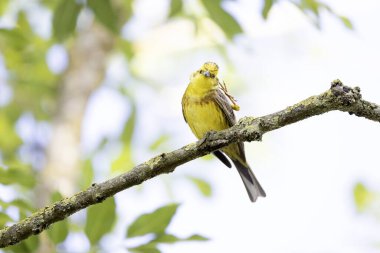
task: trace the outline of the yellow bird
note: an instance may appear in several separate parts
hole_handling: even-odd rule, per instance
[[[182,99],[182,110],[184,118],[194,134],[199,139],[203,138],[206,133],[211,130],[218,131],[231,127],[236,123],[235,116],[233,110],[240,110],[232,96],[228,94],[225,84],[220,82],[217,77],[218,71],[218,65],[212,62],[206,62],[202,67],[191,75],[190,81]],[[248,165],[245,156],[244,146],[242,142],[235,143],[214,152],[212,153],[227,166],[231,169],[231,164],[224,154],[226,154],[232,161],[237,169],[244,184],[251,201],[255,202],[259,196],[265,197],[266,194]]]

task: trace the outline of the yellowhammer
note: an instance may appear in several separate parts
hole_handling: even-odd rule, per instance
[[[212,62],[206,62],[202,67],[191,75],[190,82],[182,98],[182,109],[184,118],[197,138],[202,139],[207,132],[212,130],[217,131],[232,127],[236,122],[235,116],[233,110],[240,110],[232,96],[228,94],[225,84],[220,82],[217,77],[218,71],[218,65]],[[265,193],[246,161],[243,142],[232,144],[212,153],[227,166],[231,168],[231,164],[224,154],[225,154],[231,159],[238,171],[241,177],[251,201],[254,203],[259,196],[266,197]]]

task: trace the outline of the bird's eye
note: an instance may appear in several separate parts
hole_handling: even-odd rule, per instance
[[[213,78],[216,76],[213,74],[211,74],[210,77]]]
[[[204,72],[201,70],[197,71],[201,74]]]

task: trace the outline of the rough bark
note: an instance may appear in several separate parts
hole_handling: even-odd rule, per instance
[[[308,118],[331,111],[337,110],[375,121],[380,122],[380,106],[362,99],[359,88],[351,88],[343,85],[338,79],[331,83],[331,88],[322,94],[308,98],[300,102],[281,111],[268,115],[256,118],[250,117],[246,117],[242,119],[234,126],[228,129],[217,132],[209,132],[204,139],[168,153],[163,153],[133,168],[130,172],[123,174],[101,183],[93,185],[87,189],[72,196],[64,199],[37,211],[29,217],[9,227],[6,227],[0,230],[0,247],[5,247],[17,243],[33,234],[37,234],[44,230],[53,223],[64,219],[70,215],[93,204],[99,203],[119,192],[132,186],[140,184],[145,181],[160,174],[173,172],[178,166],[196,158],[200,157],[234,142],[243,141],[260,141],[262,137],[265,133]]]

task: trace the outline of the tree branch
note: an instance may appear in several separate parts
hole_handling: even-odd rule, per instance
[[[93,185],[84,191],[80,192],[69,198],[64,199],[37,211],[29,217],[9,227],[6,227],[0,230],[0,247],[4,247],[18,243],[33,234],[38,234],[52,224],[65,218],[74,213],[91,205],[101,202],[119,192],[161,174],[173,172],[176,167],[189,161],[207,154],[235,142],[242,141],[260,141],[262,137],[265,133],[302,120],[316,115],[335,110],[346,112],[375,121],[380,122],[380,106],[362,99],[359,87],[351,88],[343,85],[338,79],[331,83],[331,88],[325,92],[317,96],[313,96],[283,110],[266,116],[256,118],[250,117],[246,117],[242,119],[234,126],[228,129],[217,132],[209,132],[203,140],[185,146],[177,150],[167,153],[163,153],[135,167],[127,173],[123,174],[101,183]]]

